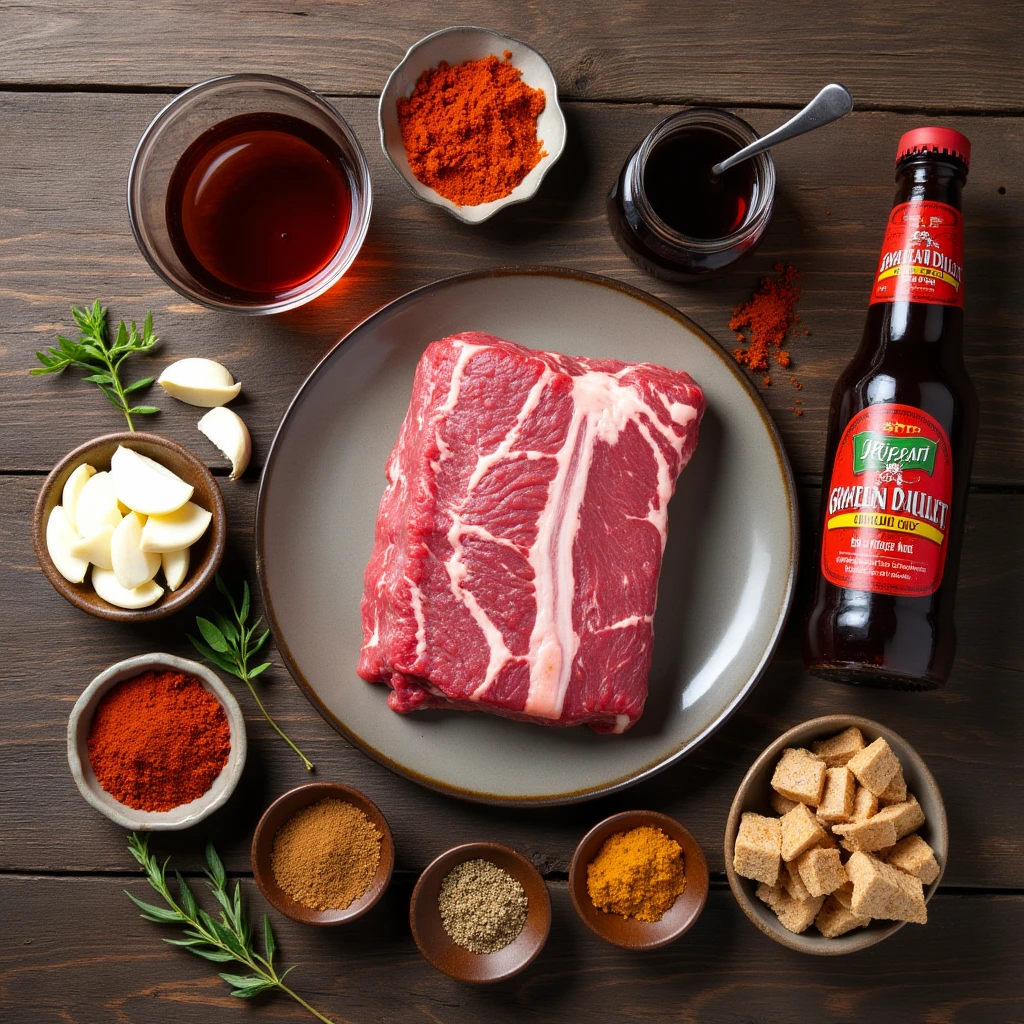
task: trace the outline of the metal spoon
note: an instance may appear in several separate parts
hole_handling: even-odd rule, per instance
[[[847,89],[839,84],[833,83],[824,87],[809,104],[786,123],[712,167],[712,176],[716,178],[732,167],[782,142],[803,134],[842,118],[853,109],[853,100]]]

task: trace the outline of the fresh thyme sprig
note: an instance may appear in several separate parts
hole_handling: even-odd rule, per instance
[[[135,431],[132,414],[147,415],[158,413],[158,407],[144,405],[132,406],[129,396],[153,383],[154,377],[145,378],[124,386],[120,378],[121,365],[130,355],[151,350],[159,340],[152,332],[152,313],[147,313],[141,337],[133,320],[129,329],[120,321],[116,338],[112,346],[107,339],[106,309],[96,300],[91,307],[70,307],[82,335],[77,344],[58,334],[58,345],[35,353],[42,365],[28,371],[33,375],[57,373],[73,365],[92,372],[83,379],[96,384],[114,407],[124,414],[130,431]]]
[[[262,622],[262,615],[249,627],[247,623],[250,609],[250,595],[247,582],[243,582],[243,590],[240,606],[236,604],[219,573],[215,580],[217,588],[229,605],[234,621],[217,612],[213,613],[216,623],[200,616],[196,616],[196,623],[204,639],[205,644],[188,633],[188,638],[203,657],[222,669],[245,682],[261,712],[272,727],[298,755],[308,771],[314,771],[314,765],[279,727],[260,700],[252,681],[270,666],[269,661],[249,668],[249,660],[257,654],[269,636],[269,629],[253,641],[253,636]]]
[[[219,977],[231,986],[231,996],[249,998],[275,988],[288,995],[325,1024],[334,1024],[283,982],[294,966],[279,974],[273,963],[276,945],[269,917],[263,916],[263,956],[255,951],[251,923],[242,910],[240,883],[236,882],[233,895],[228,895],[226,871],[212,844],[206,846],[207,867],[205,871],[208,886],[221,908],[218,920],[200,907],[180,872],[175,871],[179,892],[178,900],[173,896],[166,879],[168,860],[161,863],[148,851],[148,837],[132,833],[128,839],[129,851],[143,868],[150,886],[165,900],[166,908],[144,902],[125,890],[130,900],[139,908],[144,919],[159,924],[185,925],[182,939],[164,939],[168,944],[184,948],[205,959],[218,963],[239,962],[253,973],[244,975],[220,973]]]

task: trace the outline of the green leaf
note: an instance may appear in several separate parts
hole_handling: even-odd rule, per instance
[[[186,635],[196,649],[202,656],[216,665],[224,671],[238,678],[243,678],[238,670],[237,666],[232,662],[223,654],[214,651],[187,633]]]
[[[241,998],[250,998],[268,989],[276,987],[275,982],[255,975],[243,976],[221,973],[219,976],[232,987],[231,995]]]
[[[125,395],[149,386],[155,381],[155,377],[148,377],[137,381],[123,388]]]
[[[154,406],[137,406],[129,409],[128,411],[133,414],[142,414],[147,415],[156,414],[160,412],[159,408]]]
[[[223,963],[236,961],[236,957],[230,952],[212,947],[208,949],[197,947],[189,947],[189,951],[203,958],[214,962]]]
[[[238,610],[235,605],[234,601],[223,579],[218,572],[215,577],[215,583],[218,590],[228,602],[233,613],[238,618]]]
[[[250,646],[249,650],[251,654],[255,654],[264,645],[270,634],[269,628],[263,633],[255,643]]]
[[[250,680],[258,676],[271,666],[271,662],[267,662],[247,671],[247,675]]]
[[[177,911],[156,906],[143,901],[126,891],[129,898],[140,910],[145,919],[158,923],[180,923],[183,919]]]
[[[212,843],[208,842],[206,848],[206,858],[209,869],[210,877],[219,888],[223,888],[226,883],[226,874],[223,863],[217,853]]]
[[[197,906],[195,898],[183,876],[177,870],[175,873],[179,889],[181,906],[187,916],[191,919],[195,919],[197,911]]]
[[[236,647],[239,637],[237,626],[231,622],[223,615],[216,611],[214,615],[218,627],[229,644],[232,648]]]
[[[243,595],[240,609],[238,613],[238,619],[240,624],[244,626],[246,620],[248,616],[250,608],[250,591],[247,581],[243,581]]]
[[[219,628],[207,619],[197,616],[196,622],[204,638],[211,648],[220,653],[227,653],[230,648],[227,641]]]
[[[96,383],[99,384],[113,384],[113,376],[109,373],[103,372],[84,377],[83,381]]]
[[[272,965],[275,951],[276,951],[276,944],[270,920],[268,915],[264,913],[263,920],[263,937],[266,961]]]

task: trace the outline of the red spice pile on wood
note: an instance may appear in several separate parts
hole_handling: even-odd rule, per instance
[[[150,671],[116,685],[98,703],[88,737],[89,760],[100,785],[121,803],[138,810],[167,811],[198,798],[207,792],[225,765],[230,751],[230,727],[221,703],[193,676],[169,670],[160,672]]]
[[[409,165],[418,180],[458,205],[476,205],[508,196],[545,155],[537,136],[537,120],[546,105],[544,91],[527,86],[521,79],[522,71],[511,64],[511,52],[506,50],[503,61],[494,55],[455,66],[443,63],[422,73],[410,98],[397,100],[398,117]]]
[[[799,276],[793,265],[775,265],[776,276],[765,276],[751,299],[736,306],[729,324],[730,329],[736,332],[737,341],[748,341],[747,348],[734,348],[733,355],[738,363],[756,372],[767,373],[770,359],[785,369],[790,366],[791,358],[789,351],[782,348],[791,327],[800,320],[795,308],[801,294],[796,282]],[[770,377],[764,376],[765,385],[772,383]],[[800,386],[794,377],[789,377],[794,386]]]

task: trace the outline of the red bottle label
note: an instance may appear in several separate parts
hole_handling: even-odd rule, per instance
[[[846,426],[835,457],[825,511],[821,563],[822,573],[833,585],[889,595],[928,596],[941,584],[947,548],[953,477],[951,451],[947,434],[935,419],[919,409],[903,404],[876,404],[857,413]]]
[[[933,201],[917,201],[895,205],[890,214],[870,302],[910,301],[963,307],[963,219],[961,213],[950,205]]]

